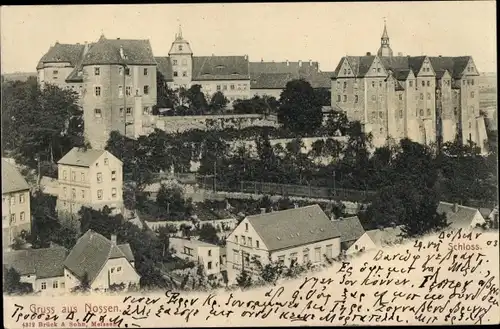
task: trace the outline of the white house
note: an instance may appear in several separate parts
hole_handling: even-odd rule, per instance
[[[208,243],[191,238],[179,238],[171,237],[169,240],[170,247],[174,249],[174,256],[195,262],[203,265],[206,275],[215,275],[220,273],[220,267],[223,260],[221,257],[220,248],[219,246]]]
[[[64,274],[66,282],[66,290],[69,291],[80,284],[86,273],[92,290],[107,290],[111,285],[124,283],[127,287],[131,284],[139,286],[140,277],[135,269],[134,257],[129,244],[117,244],[115,235],[112,235],[110,240],[92,230],[88,230],[85,234],[80,237],[64,262]]]
[[[450,223],[449,230],[457,230],[461,228],[464,230],[474,229],[477,225],[481,225],[487,223],[483,217],[478,209],[474,208],[446,202],[440,202],[437,208],[437,212],[440,214],[446,214],[448,222]]]
[[[390,228],[377,229],[371,230],[366,232],[359,240],[359,241],[364,243],[365,250],[375,249],[396,244],[403,242],[403,238],[401,237],[402,231],[401,227],[388,227]]]
[[[357,216],[336,219],[332,221],[332,222],[338,231],[341,235],[341,251],[348,255],[349,255],[366,250],[367,247],[371,247],[370,242],[371,240],[365,236],[365,231],[362,225]]]
[[[30,283],[35,293],[40,293],[43,295],[57,295],[65,292],[64,261],[68,253],[66,248],[59,246],[52,246],[49,248],[18,250],[4,253],[3,263],[4,269],[13,268],[19,273],[21,282]]]
[[[244,218],[227,239],[226,249],[227,257],[227,271],[229,284],[233,283],[238,275],[243,269],[256,273],[257,268],[254,259],[264,265],[270,260],[282,262],[287,267],[294,261],[298,264],[312,263],[319,264],[325,262],[325,257],[332,259],[339,255],[341,247],[341,236],[336,227],[318,205],[304,207],[250,216]]]

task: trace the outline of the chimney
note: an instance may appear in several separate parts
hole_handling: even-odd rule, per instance
[[[124,51],[122,46],[120,46],[120,55],[122,59],[125,59]]]
[[[111,234],[111,239],[110,239],[112,243],[116,245],[117,241],[117,237],[116,234]]]
[[[302,61],[300,59],[298,62],[299,67],[303,66],[302,65]]]
[[[261,63],[263,63],[263,58],[261,58]]]
[[[441,58],[443,56],[441,55],[437,56]]]
[[[371,56],[371,52],[366,52],[366,56]]]
[[[309,59],[309,66],[312,66],[312,61],[313,60]]]
[[[89,49],[89,45],[85,40],[83,53],[84,57],[87,53]]]
[[[453,212],[456,213],[458,212],[458,203],[454,203],[453,206]]]
[[[294,203],[294,207],[295,209],[298,208],[299,208],[299,207],[298,203]]]
[[[403,53],[402,52],[398,52],[398,56],[403,56]]]
[[[286,65],[289,66],[289,62],[287,58],[286,63]]]
[[[260,208],[261,210],[261,214],[265,214],[266,212],[266,208]]]
[[[248,56],[246,53],[244,56],[245,61],[246,60],[248,60]]]

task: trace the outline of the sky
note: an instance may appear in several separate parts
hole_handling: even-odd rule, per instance
[[[107,38],[138,39],[149,39],[155,56],[166,56],[180,24],[184,38],[189,41],[195,56],[218,55],[248,55],[251,61],[310,61],[319,61],[321,71],[333,71],[342,57],[346,55],[363,55],[367,52],[377,53],[379,46],[385,18],[392,48],[395,55],[400,52],[406,55],[455,56],[472,55],[480,72],[496,72],[496,9],[494,1],[438,2],[287,3],[201,4],[91,5],[25,6],[1,6],[1,73],[34,72],[38,61],[56,41],[60,43],[80,43],[97,41],[102,33]]]

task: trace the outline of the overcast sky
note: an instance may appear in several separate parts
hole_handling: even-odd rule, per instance
[[[445,55],[449,56],[472,55],[480,72],[496,72],[496,10],[494,1],[466,1],[468,2],[307,3],[244,4],[122,5],[50,6],[18,6],[1,8],[1,67],[3,73],[35,71],[38,60],[57,40],[61,43],[79,43],[96,41],[103,32],[107,38],[150,39],[155,56],[166,56],[180,23],[182,24],[183,36],[190,42],[194,55],[249,55],[251,61],[286,61],[308,60],[319,61],[321,71],[333,71],[342,55],[363,55],[369,51],[373,53],[378,50],[385,16],[391,45],[395,54],[401,52],[405,55]]]

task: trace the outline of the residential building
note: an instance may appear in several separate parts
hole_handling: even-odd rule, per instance
[[[367,244],[366,238],[361,238],[365,236],[365,231],[357,215],[352,217],[335,219],[332,222],[341,236],[341,251],[347,255],[349,255],[366,250]]]
[[[76,214],[82,206],[90,207],[96,209],[101,209],[106,205],[115,213],[119,213],[123,212],[123,179],[122,162],[108,151],[89,149],[86,150],[75,147],[65,155],[58,162],[58,190],[56,209],[61,214],[65,213],[69,215]]]
[[[479,115],[478,79],[479,74],[471,56],[450,57],[438,56],[404,56],[400,53],[395,57],[390,46],[386,25],[381,40],[381,46],[377,54],[366,53],[366,56],[345,56],[339,62],[332,79],[331,98],[332,106],[336,105],[344,110],[350,120],[358,120],[363,124],[365,131],[373,133],[375,145],[383,145],[389,136],[397,141],[406,138],[425,144],[453,141],[457,137],[464,143],[471,140],[483,149],[486,136],[486,131],[483,117]]]
[[[341,236],[336,227],[318,205],[304,207],[268,213],[245,217],[226,239],[227,266],[228,283],[232,284],[242,270],[257,273],[258,268],[255,261],[259,262],[264,265],[271,261],[277,261],[288,267],[293,262],[300,264],[310,263],[315,264],[321,264],[325,262],[325,258],[332,259],[339,255],[341,247]]]
[[[110,288],[110,286],[123,284],[127,287],[131,285],[139,286],[140,277],[135,268],[134,256],[129,244],[117,244],[117,240],[116,235],[112,235],[110,240],[99,233],[89,230],[81,236],[67,257],[64,262],[64,274],[66,291],[70,291],[81,284],[85,276],[87,276],[91,289],[106,290]]]
[[[103,34],[97,42],[82,45],[60,44],[56,42],[41,59],[37,67],[38,81],[42,87],[48,83],[64,88],[69,88],[79,93],[80,97],[80,103],[84,111],[85,135],[93,148],[104,148],[111,131],[116,130],[130,137],[137,137],[147,131],[151,121],[152,107],[157,103],[156,78],[156,63],[149,40],[106,39]]]
[[[440,202],[437,208],[437,213],[442,214],[446,214],[447,220],[450,225],[448,229],[452,230],[456,230],[460,229],[465,230],[469,230],[474,229],[477,225],[481,225],[487,223],[483,217],[478,209],[470,207],[459,205],[456,203]]]
[[[380,229],[376,229],[367,231],[360,239],[363,243],[366,250],[375,249],[402,243],[403,241],[402,234],[402,230],[400,226],[395,227],[391,227]]]
[[[25,233],[31,233],[31,227],[30,190],[28,183],[13,164],[2,157],[2,238],[4,250],[10,246],[14,242],[15,238]]]
[[[69,251],[66,248],[59,246],[51,246],[50,248],[19,250],[4,253],[3,264],[5,268],[13,268],[20,274],[20,282],[31,283],[34,293],[49,294],[57,294],[64,293],[66,289],[65,285],[64,266],[64,262]]]
[[[223,260],[221,255],[219,246],[191,238],[181,238],[171,237],[169,240],[169,246],[174,249],[174,256],[191,261],[202,265],[207,276],[208,275],[216,275],[220,273],[220,267]]]

